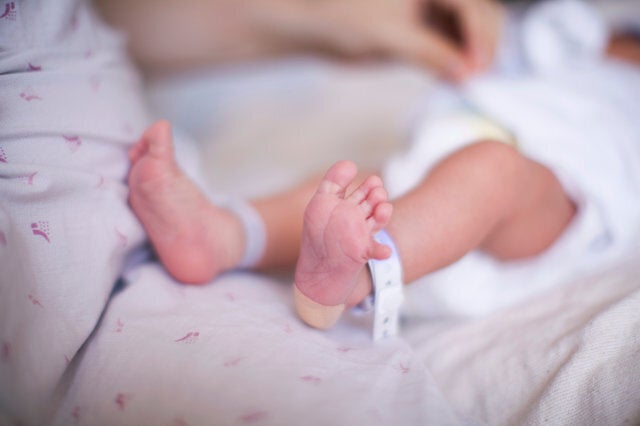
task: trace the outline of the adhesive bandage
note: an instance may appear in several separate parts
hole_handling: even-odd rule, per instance
[[[342,314],[346,307],[345,303],[333,306],[327,306],[316,302],[301,292],[294,283],[294,301],[296,310],[305,323],[315,328],[323,330],[330,328],[336,323]]]

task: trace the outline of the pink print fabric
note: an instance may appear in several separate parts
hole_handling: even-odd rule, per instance
[[[212,285],[198,287],[181,285],[170,279],[160,265],[144,265],[129,275],[130,285],[114,296],[102,321],[67,387],[51,420],[51,425],[165,425],[169,426],[248,425],[274,426],[287,425],[453,425],[462,424],[419,357],[403,339],[393,339],[374,345],[368,326],[358,323],[364,318],[347,315],[337,327],[328,332],[312,330],[297,319],[293,311],[290,284],[261,275],[238,272],[223,275]]]
[[[128,66],[120,37],[98,22],[89,7],[80,1],[15,1],[0,1],[0,411],[11,424],[41,424],[54,390],[63,373],[95,326],[127,255],[142,242],[143,231],[127,205],[124,181],[128,170],[127,147],[134,142],[148,121],[141,101],[138,76]]]

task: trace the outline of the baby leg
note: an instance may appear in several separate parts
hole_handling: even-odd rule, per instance
[[[374,176],[368,178],[351,193],[347,189],[356,176],[357,170],[354,164],[349,162],[339,162],[329,169],[306,209],[300,254],[296,268],[294,293],[297,311],[305,322],[317,328],[327,328],[333,325],[347,305],[347,301],[354,290],[361,272],[369,259],[383,259],[391,255],[390,248],[376,242],[372,237],[388,223],[392,209],[380,179]]]
[[[387,229],[397,243],[404,270],[405,280],[409,282],[452,263],[473,249],[480,249],[502,260],[521,259],[539,254],[551,245],[569,224],[575,213],[575,207],[552,172],[540,164],[525,157],[512,147],[499,142],[486,141],[467,146],[441,161],[415,189],[394,202],[394,216]]]
[[[308,324],[321,328],[329,327],[337,320],[345,305],[357,303],[371,291],[371,278],[363,264],[372,256],[371,234],[383,225],[395,241],[402,263],[405,281],[409,282],[452,263],[474,249],[481,249],[500,259],[518,259],[536,255],[551,245],[564,230],[575,214],[575,207],[551,171],[539,164],[523,156],[511,147],[499,142],[480,142],[464,148],[440,162],[415,190],[392,202],[394,214],[387,225],[384,214],[369,224],[369,231],[358,234],[341,230],[344,226],[340,221],[362,223],[362,216],[349,216],[354,212],[334,206],[354,204],[344,197],[344,183],[333,177],[334,169],[326,178],[333,192],[321,188],[307,210],[301,253],[296,273],[296,301],[299,314]],[[356,245],[345,249],[346,241]],[[315,210],[326,212],[316,217]],[[389,207],[382,207],[385,216]]]

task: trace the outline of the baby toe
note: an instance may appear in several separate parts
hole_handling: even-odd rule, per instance
[[[336,163],[327,171],[318,188],[318,193],[321,193],[337,195],[344,197],[346,189],[352,182],[357,174],[357,167],[353,162],[347,161],[341,161]]]

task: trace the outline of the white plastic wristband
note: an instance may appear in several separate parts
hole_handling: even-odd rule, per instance
[[[380,260],[372,259],[368,261],[368,266],[370,270],[374,289],[374,314],[373,337],[374,341],[397,335],[399,330],[400,310],[402,304],[404,300],[403,287],[402,267],[395,244],[386,231],[382,230],[373,237],[380,243],[389,246],[393,252],[388,259]]]

